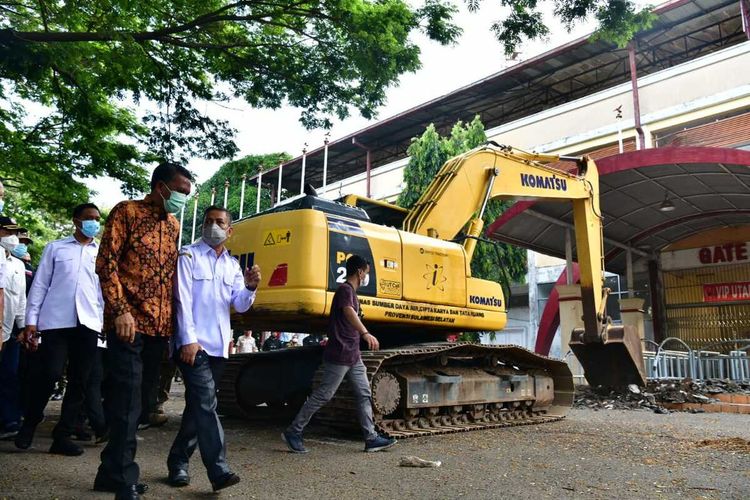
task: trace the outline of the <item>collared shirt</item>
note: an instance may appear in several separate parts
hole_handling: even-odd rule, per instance
[[[177,247],[179,224],[176,218],[146,199],[121,202],[113,208],[106,222],[96,266],[96,271],[101,280],[105,304],[104,317],[104,327],[106,331],[114,330],[114,319],[128,311],[134,318],[137,332],[153,336],[170,336],[173,328],[172,304],[173,282],[177,259]]]
[[[27,299],[26,325],[36,325],[39,331],[76,327],[79,323],[96,332],[101,332],[102,326],[103,302],[99,279],[93,268],[97,257],[98,245],[94,240],[85,245],[78,242],[74,237],[70,237],[50,242],[45,248]]]
[[[230,328],[230,305],[239,313],[245,312],[251,307],[256,293],[245,288],[244,275],[237,260],[225,250],[218,257],[212,248],[201,240],[180,250],[177,268],[177,285],[175,290],[177,326],[173,347],[175,351],[184,345],[198,342],[209,356],[228,357],[229,344],[232,339],[232,332]]]
[[[257,348],[255,340],[252,336],[247,336],[243,335],[238,338],[236,345],[237,347],[237,353],[246,353],[257,352]]]
[[[4,249],[0,248],[0,289],[2,289],[5,285],[5,276],[6,260],[6,255]]]
[[[4,289],[4,304],[3,333],[2,338],[4,343],[9,339],[13,329],[14,323],[19,328],[25,328],[24,316],[26,307],[26,291],[25,268],[23,262],[14,257],[9,257],[5,263],[6,269],[6,273]],[[0,252],[4,252],[4,249],[0,249]]]

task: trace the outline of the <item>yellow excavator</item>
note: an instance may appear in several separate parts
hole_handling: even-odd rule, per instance
[[[584,329],[573,332],[571,346],[592,385],[615,386],[644,383],[640,342],[634,329],[612,326],[605,312],[607,290],[603,288],[603,243],[598,193],[598,173],[593,160],[530,153],[490,143],[447,161],[411,210],[353,195],[334,202],[309,194],[236,222],[228,247],[243,267],[258,263],[265,275],[251,311],[232,315],[233,329],[325,334],[333,295],[345,278],[345,261],[353,253],[371,262],[369,285],[357,290],[366,326],[380,341],[382,350],[362,353],[372,387],[375,421],[381,433],[404,437],[543,422],[562,418],[572,404],[574,393],[572,375],[565,362],[541,356],[515,345],[489,346],[445,341],[450,334],[502,330],[506,324],[507,304],[500,284],[471,276],[470,264],[483,228],[483,216],[489,199],[529,199],[572,202],[584,313]],[[220,412],[251,415],[259,405],[295,408],[303,402],[315,380],[323,348],[311,346],[231,356],[219,388]],[[353,399],[345,383],[334,399],[318,413],[318,419],[335,427],[355,424]],[[564,160],[574,161],[578,169],[570,172],[551,166]]]

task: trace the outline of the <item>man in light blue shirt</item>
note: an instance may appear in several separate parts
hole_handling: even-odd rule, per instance
[[[261,276],[257,265],[243,271],[237,260],[230,256],[223,244],[232,233],[230,212],[214,205],[205,210],[201,240],[180,250],[177,267],[177,283],[174,289],[176,312],[176,331],[172,338],[173,355],[184,378],[186,405],[180,428],[168,456],[169,484],[176,487],[189,485],[188,460],[198,445],[214,491],[236,484],[241,480],[227,465],[223,429],[217,414],[216,387],[221,377],[232,336],[230,325],[230,306],[240,313],[246,312],[252,305]]]
[[[83,405],[85,391],[96,352],[98,336],[102,329],[103,302],[99,279],[94,268],[99,246],[94,239],[99,230],[100,211],[94,204],[83,204],[73,208],[74,235],[49,243],[45,248],[27,300],[23,343],[31,350],[39,349],[24,413],[24,424],[15,439],[15,446],[26,450],[31,444],[36,426],[43,420],[43,413],[56,382],[62,374],[67,360],[68,384],[62,406],[60,419],[53,431],[53,443],[49,451],[53,453],[73,456],[82,454],[84,450],[69,439]]]

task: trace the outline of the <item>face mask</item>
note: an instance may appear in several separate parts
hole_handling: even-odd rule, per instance
[[[17,245],[10,251],[12,255],[16,257],[17,258],[22,259],[26,254],[28,250],[27,246],[28,245],[19,243],[18,245]]]
[[[227,232],[216,224],[214,223],[208,225],[204,225],[202,231],[202,238],[205,243],[212,247],[217,246],[223,243],[227,238]]]
[[[175,191],[171,190],[165,185],[170,193],[169,198],[164,198],[160,191],[159,193],[162,197],[164,202],[164,207],[167,212],[173,215],[175,215],[180,212],[187,202],[188,196],[182,193]]]
[[[4,208],[5,203],[3,199],[0,199],[0,212],[1,214]]]
[[[81,223],[81,231],[86,237],[91,238],[95,237],[98,233],[100,229],[100,222],[95,220],[82,220]]]
[[[0,246],[7,250],[12,252],[12,251],[19,243],[19,238],[15,235],[11,235],[0,238]]]
[[[367,287],[369,284],[369,273],[365,275],[361,282],[361,286],[363,287]]]

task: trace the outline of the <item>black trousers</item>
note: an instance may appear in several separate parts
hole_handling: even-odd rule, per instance
[[[97,474],[96,483],[110,485],[115,488],[139,483],[139,467],[135,461],[136,447],[136,432],[143,405],[142,385],[150,376],[157,382],[161,355],[169,340],[165,337],[154,337],[136,333],[133,344],[120,341],[112,330],[107,336],[108,346],[106,356],[107,379],[104,397],[104,408],[106,420],[110,430],[109,440],[101,454],[101,462]],[[154,402],[156,391],[156,383],[154,383]]]
[[[53,437],[57,439],[70,436],[74,430],[78,416],[82,409],[91,369],[96,354],[98,333],[82,325],[74,328],[43,331],[38,352],[30,369],[29,392],[26,398],[26,405],[24,411],[24,425],[36,427],[44,418],[44,410],[54,389],[55,384],[62,374],[67,360],[68,364],[67,372],[68,384],[62,404],[60,420],[53,430]]]
[[[103,359],[107,349],[97,347],[90,373],[89,381],[85,395],[85,405],[84,412],[97,436],[103,435],[106,431],[107,426],[102,403],[102,389],[104,377],[104,372]]]
[[[141,396],[141,413],[139,419],[139,423],[148,423],[150,414],[156,411],[158,397],[160,386],[161,365],[168,348],[168,339],[164,337],[143,336],[144,347],[141,353],[141,357],[143,362],[143,374]]]
[[[217,386],[222,376],[226,360],[222,357],[209,356],[203,351],[199,351],[192,366],[178,360],[178,365],[184,378],[186,403],[179,432],[174,441],[167,460],[169,472],[179,469],[187,471],[190,458],[198,446],[210,481],[214,481],[231,472],[226,460],[226,449],[224,431],[217,413]]]

